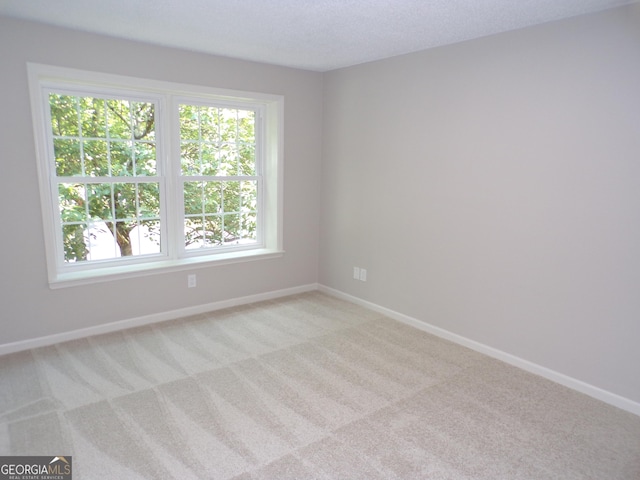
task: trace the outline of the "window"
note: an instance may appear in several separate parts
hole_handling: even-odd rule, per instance
[[[184,245],[186,249],[215,249],[224,246],[255,245],[257,241],[258,198],[259,186],[259,165],[256,161],[256,111],[243,109],[181,103],[179,107],[181,161],[180,189],[183,193],[184,203]]]
[[[140,274],[159,270],[191,268],[195,265],[263,258],[281,254],[281,162],[282,98],[278,96],[236,92],[84,72],[31,64],[29,68],[50,285],[59,286]]]
[[[61,260],[63,264],[89,264],[101,260],[111,260],[121,257],[152,255],[160,253],[163,236],[160,229],[162,223],[160,187],[162,180],[158,172],[155,120],[155,112],[159,109],[155,102],[141,99],[116,97],[103,97],[51,88],[48,92],[48,119],[52,160],[55,168],[51,174],[54,209],[60,213],[56,219],[61,237]]]

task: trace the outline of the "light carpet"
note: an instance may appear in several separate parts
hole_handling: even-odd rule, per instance
[[[640,418],[549,381],[382,316],[364,308],[318,292],[307,293],[26,351],[0,357],[0,455],[73,455],[74,479],[492,479],[551,479],[640,480]]]

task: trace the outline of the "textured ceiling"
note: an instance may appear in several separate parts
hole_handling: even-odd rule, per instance
[[[319,71],[325,71],[453,43],[610,8],[640,1],[636,0],[0,0],[0,14],[113,36],[219,55]]]

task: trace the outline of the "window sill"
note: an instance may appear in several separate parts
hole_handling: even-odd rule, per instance
[[[284,250],[264,249],[248,250],[212,256],[189,257],[178,260],[166,260],[144,264],[120,266],[73,272],[66,272],[59,274],[54,278],[50,279],[49,283],[50,289],[57,289],[138,277],[224,265],[236,263],[277,258],[283,256]]]

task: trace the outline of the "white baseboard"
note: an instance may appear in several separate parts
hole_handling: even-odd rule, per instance
[[[305,292],[318,290],[318,284],[309,284],[300,286],[241,297],[154,314],[109,323],[46,336],[12,343],[0,344],[0,355],[17,352],[96,335],[118,331],[126,329],[175,319],[251,303],[278,298]]]
[[[296,287],[241,297],[190,307],[118,321],[110,323],[12,343],[0,344],[0,355],[17,352],[96,335],[113,332],[213,311],[316,290],[359,305],[426,332],[487,355],[585,394],[636,415],[640,416],[640,403],[631,400],[574,378],[478,342],[376,304],[320,284],[309,284]]]
[[[558,372],[478,342],[384,307],[320,284],[318,290],[325,293],[359,305],[426,332],[479,352],[547,379],[634,414],[640,416],[640,403],[634,401]]]

